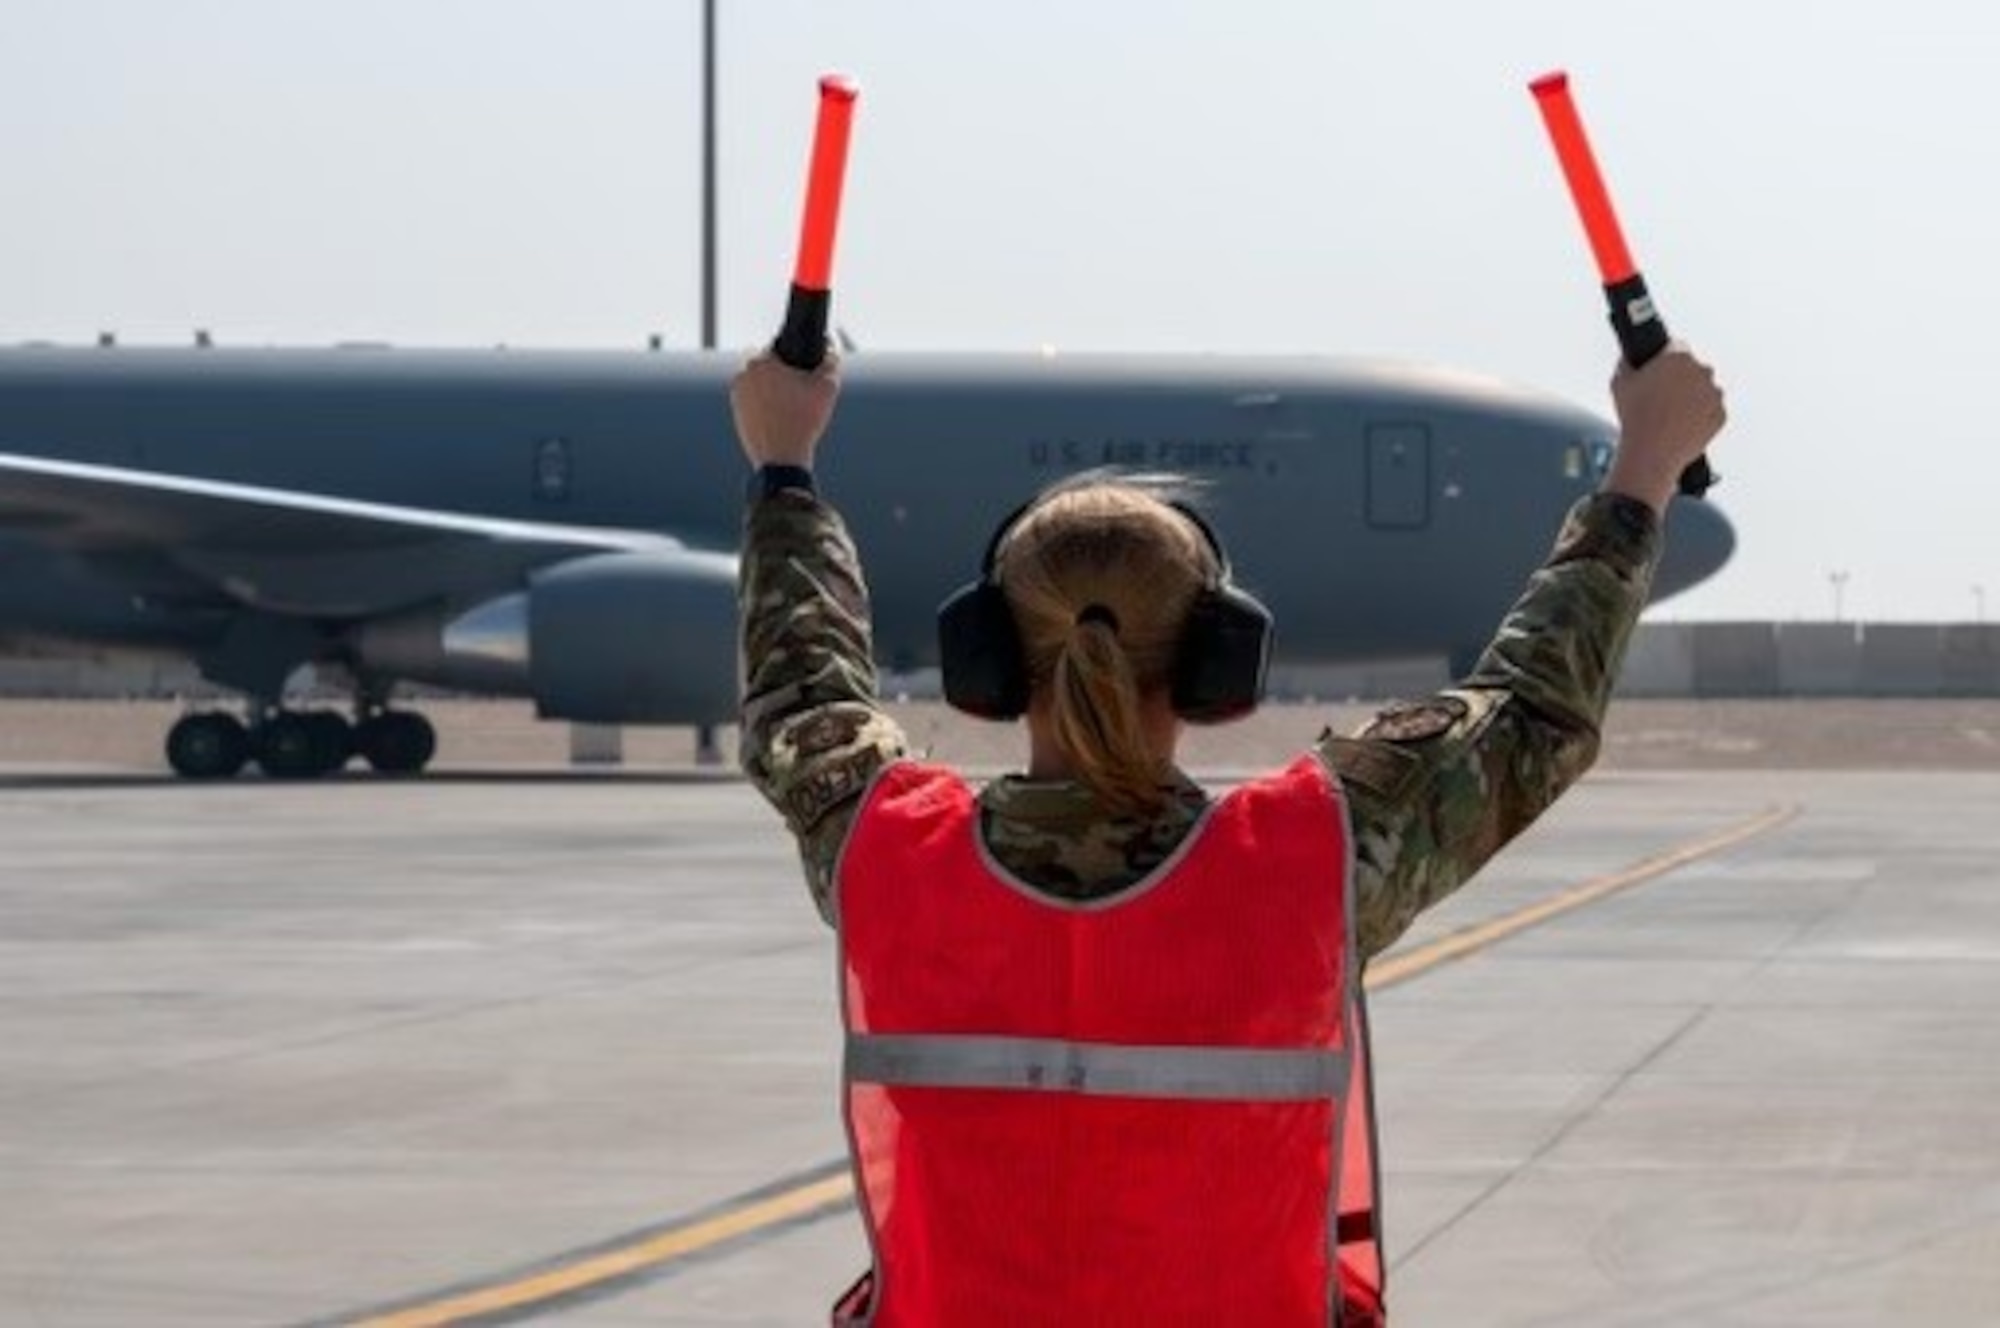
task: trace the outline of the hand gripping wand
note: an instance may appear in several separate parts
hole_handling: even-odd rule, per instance
[[[827,75],[819,81],[820,101],[810,163],[800,241],[784,322],[771,348],[779,360],[791,367],[806,372],[816,370],[825,358],[830,305],[832,265],[853,112],[859,90],[857,84],[842,75]]]
[[[1642,367],[1669,346],[1670,336],[1644,279],[1634,263],[1605,184],[1569,90],[1567,73],[1556,71],[1535,80],[1531,86],[1599,268],[1610,311],[1610,319],[1626,362],[1635,369]],[[1717,480],[1704,455],[1688,465],[1679,478],[1679,492],[1699,499]]]

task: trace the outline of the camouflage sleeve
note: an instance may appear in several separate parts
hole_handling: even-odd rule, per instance
[[[784,490],[754,503],[747,514],[739,577],[739,592],[744,692],[741,712],[743,768],[760,792],[777,808],[798,840],[810,892],[822,916],[830,920],[834,868],[862,794],[876,770],[905,752],[905,736],[877,701],[867,592],[856,550],[835,510],[803,490]]]
[[[1553,803],[1595,760],[1612,685],[1647,594],[1661,543],[1658,517],[1645,504],[1601,493],[1572,508],[1548,561],[1534,574],[1468,678],[1427,701],[1390,708],[1352,737],[1323,734],[1318,752],[1347,788],[1355,831],[1357,935],[1363,957],[1385,950],[1421,912],[1451,894]]]

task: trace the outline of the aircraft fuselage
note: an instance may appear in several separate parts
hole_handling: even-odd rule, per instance
[[[1592,485],[1614,431],[1603,419],[1554,398],[1443,371],[1306,358],[911,355],[864,353],[849,359],[837,421],[821,452],[822,489],[845,515],[861,547],[874,592],[878,650],[889,663],[916,666],[932,657],[934,606],[973,571],[986,532],[1009,510],[1060,475],[1103,466],[1181,474],[1198,485],[1243,579],[1275,610],[1281,659],[1301,663],[1464,650],[1483,641],[1550,541],[1561,511]],[[732,438],[725,393],[733,358],[669,353],[147,350],[121,348],[0,353],[0,451],[389,505],[523,521],[665,532],[695,547],[729,551],[737,545],[745,464]],[[176,597],[172,550],[149,549],[144,531],[86,561],[43,553],[32,516],[11,518],[0,492],[0,536],[15,571],[0,590],[0,630],[186,649],[224,617],[194,594]],[[1688,576],[1662,575],[1661,594],[1713,569],[1693,562]]]

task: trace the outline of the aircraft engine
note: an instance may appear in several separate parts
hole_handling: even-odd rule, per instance
[[[425,614],[368,624],[352,644],[362,668],[439,686],[532,697],[541,717],[599,723],[705,724],[728,721],[735,714],[738,697],[736,563],[732,555],[676,550],[589,555],[535,573],[527,590],[499,597],[456,615]]]

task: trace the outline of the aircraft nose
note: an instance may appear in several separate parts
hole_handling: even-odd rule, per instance
[[[1723,567],[1735,551],[1736,538],[1732,523],[1713,502],[1678,496],[1668,511],[1664,556],[1654,578],[1653,598],[1656,602],[1701,583]]]

